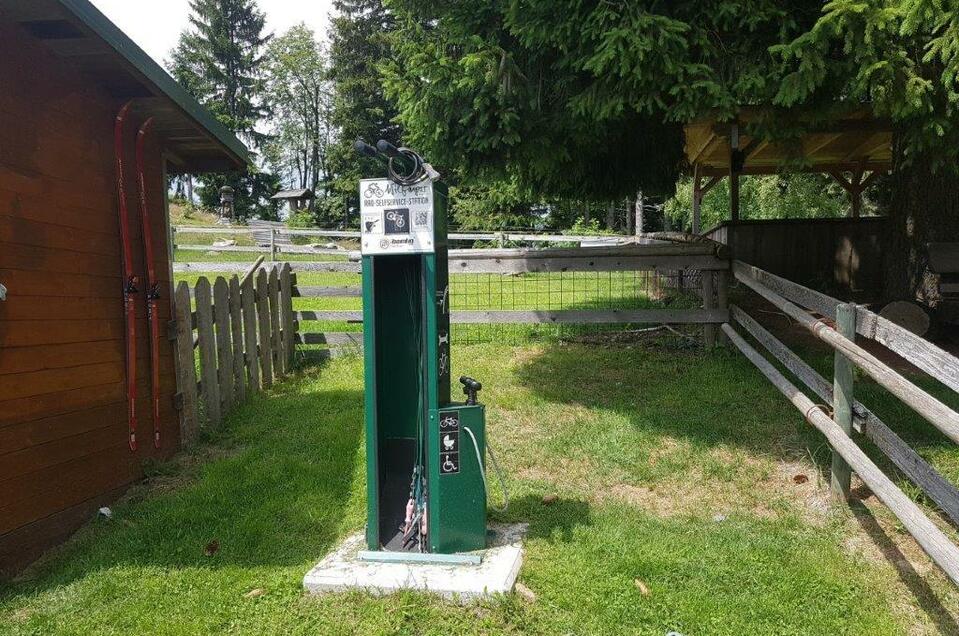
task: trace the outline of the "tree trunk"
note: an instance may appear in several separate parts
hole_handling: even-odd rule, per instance
[[[644,197],[642,191],[638,191],[636,196],[634,210],[635,219],[634,232],[637,236],[642,234],[646,231],[644,215]]]
[[[884,263],[884,286],[883,295],[885,300],[917,300],[925,304],[934,304],[939,296],[936,290],[937,278],[928,269],[928,243],[939,241],[959,241],[959,181],[950,166],[941,167],[936,173],[932,168],[932,157],[915,154],[909,164],[904,164],[901,144],[897,141],[894,145],[894,166],[892,174],[892,193],[886,229]]]

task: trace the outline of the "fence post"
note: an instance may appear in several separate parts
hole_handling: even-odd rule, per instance
[[[241,293],[238,275],[233,275],[229,282],[229,306],[231,322],[231,332],[233,363],[233,381],[235,389],[236,399],[239,403],[244,401],[246,396],[246,380],[244,354],[243,327],[241,304]]]
[[[178,391],[181,396],[180,427],[180,439],[181,447],[189,446],[196,439],[199,430],[197,412],[197,381],[193,342],[193,333],[190,290],[186,281],[181,281],[176,288],[174,303],[174,308],[176,319],[176,368]]]
[[[276,261],[276,246],[275,237],[276,229],[271,226],[270,229],[270,247],[271,261]]]
[[[259,372],[259,361],[257,351],[257,326],[253,280],[252,276],[245,276],[241,284],[241,300],[243,320],[244,352],[247,376],[247,384],[251,393],[259,392],[260,383]]]
[[[201,392],[207,421],[214,426],[220,423],[221,414],[219,392],[219,383],[217,377],[216,347],[213,324],[211,297],[211,287],[207,278],[201,277],[197,282],[195,289],[196,312],[201,374]]]
[[[292,365],[294,346],[296,338],[292,302],[292,271],[290,263],[285,263],[282,268],[280,274],[281,308],[281,315],[283,326],[283,333],[284,353],[286,364],[286,369],[290,369]]]
[[[728,270],[719,270],[717,274],[717,307],[724,312],[729,312],[729,281],[730,279]],[[719,330],[719,341],[722,346],[728,344],[728,339],[723,331]]]
[[[223,413],[229,412],[234,403],[233,366],[233,353],[231,339],[229,295],[229,289],[226,280],[222,277],[217,277],[213,285],[214,301],[214,322],[216,330],[216,343],[218,374],[218,378],[220,386],[220,396]]]
[[[264,269],[260,269],[257,274],[256,281],[256,298],[259,340],[258,354],[259,358],[259,365],[262,371],[262,386],[269,389],[272,385],[273,371],[271,347],[272,346],[271,325],[269,303],[268,276]]]
[[[833,420],[849,436],[852,431],[852,405],[854,401],[853,389],[854,383],[854,367],[852,362],[836,349],[834,358]],[[849,496],[851,477],[851,469],[844,459],[833,449],[831,476],[831,484],[833,495],[844,500]],[[856,331],[856,304],[839,304],[836,309],[836,328],[839,334],[854,342]]]
[[[279,281],[277,267],[273,266],[270,270],[268,280],[269,308],[269,314],[271,330],[271,350],[274,373],[274,377],[281,377],[285,372],[284,358],[281,337],[280,311],[279,300]]]
[[[703,308],[707,310],[715,308],[714,299],[714,289],[713,272],[708,270],[703,270],[701,274],[703,304]],[[706,348],[711,349],[715,346],[717,329],[716,325],[712,323],[707,323],[704,327],[704,339]]]

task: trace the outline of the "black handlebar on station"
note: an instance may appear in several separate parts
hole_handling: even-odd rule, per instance
[[[376,147],[378,151],[391,158],[396,158],[402,156],[398,148],[386,140],[382,139],[377,142]]]
[[[471,377],[465,376],[461,376],[459,380],[464,386],[463,392],[467,397],[466,405],[476,405],[478,397],[477,394],[482,388],[482,384]]]
[[[361,139],[357,139],[354,143],[354,150],[360,154],[373,158],[379,158],[377,148],[368,144]]]

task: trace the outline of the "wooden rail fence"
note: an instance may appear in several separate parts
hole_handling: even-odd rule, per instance
[[[185,445],[196,439],[202,422],[211,427],[218,426],[225,414],[251,394],[272,386],[273,382],[289,373],[295,341],[292,301],[292,274],[289,264],[263,269],[261,257],[242,278],[234,274],[229,280],[218,276],[212,284],[202,276],[193,289],[183,280],[177,285],[174,298],[178,396],[182,440]]]
[[[930,498],[954,524],[959,525],[959,491],[870,410],[855,398],[853,368],[859,369],[923,417],[951,440],[959,443],[959,414],[855,343],[858,334],[883,345],[951,389],[959,393],[959,359],[897,325],[860,306],[845,303],[736,260],[733,266],[735,279],[765,299],[834,350],[834,378],[831,384],[745,311],[732,305],[730,320],[751,336],[799,380],[831,406],[831,413],[814,403],[727,323],[721,328],[730,341],[802,412],[806,420],[825,435],[833,450],[831,487],[838,498],[849,498],[850,472],[854,472],[898,518],[914,538],[955,584],[959,585],[959,549],[893,481],[889,479],[857,445],[853,434],[861,434],[875,444],[901,472]]]
[[[696,244],[655,244],[586,248],[520,249],[477,249],[449,251],[450,288],[455,289],[459,274],[486,274],[507,277],[530,273],[542,274],[576,272],[649,272],[658,287],[658,275],[682,276],[685,272],[689,280],[694,272],[702,281],[702,304],[699,308],[577,309],[524,310],[502,309],[451,310],[451,324],[703,324],[706,346],[714,346],[720,325],[729,320],[728,298],[729,260],[720,255],[720,246],[707,242]],[[302,327],[298,327],[296,341],[301,344],[331,345],[330,355],[337,355],[339,347],[357,348],[362,342],[362,332],[324,332],[304,333]],[[355,285],[345,287],[300,286],[294,273],[294,297],[353,298],[363,295],[358,276]],[[307,321],[324,321],[362,323],[362,310],[328,310],[324,311],[294,311],[294,317],[298,326]],[[361,273],[360,262],[298,263],[292,265],[298,271],[329,271]]]
[[[353,231],[291,228],[261,223],[247,227],[223,226],[173,226],[175,249],[202,251],[269,253],[272,260],[276,260],[278,254],[286,253],[323,255],[346,254],[346,250],[339,248],[326,248],[292,244],[292,237],[311,237],[331,239],[360,239],[360,231]],[[447,235],[450,242],[473,242],[480,241],[492,243],[502,247],[509,243],[574,243],[580,245],[614,245],[634,241],[636,237],[621,235],[576,235],[506,232],[455,232]],[[226,245],[220,246],[176,243],[176,233],[199,235],[242,235],[253,236],[255,245]]]

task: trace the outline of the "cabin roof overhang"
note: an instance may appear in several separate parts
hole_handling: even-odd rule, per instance
[[[235,135],[219,122],[146,53],[87,0],[0,0],[0,18],[15,22],[91,81],[121,102],[133,99],[135,111],[144,117],[154,117],[154,129],[162,136],[172,172],[189,173],[242,170],[249,164],[249,151]]]

